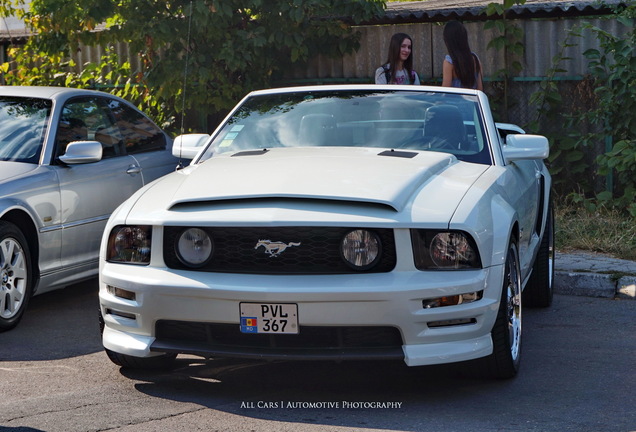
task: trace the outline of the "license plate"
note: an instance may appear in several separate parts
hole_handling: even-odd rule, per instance
[[[240,330],[244,333],[264,333],[287,334],[296,334],[299,332],[297,308],[297,304],[272,304],[250,303],[240,303]]]

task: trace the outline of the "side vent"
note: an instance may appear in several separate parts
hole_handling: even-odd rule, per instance
[[[545,210],[545,179],[543,175],[539,178],[539,203],[538,210],[537,219],[535,227],[535,234],[540,235],[544,219],[543,215]]]

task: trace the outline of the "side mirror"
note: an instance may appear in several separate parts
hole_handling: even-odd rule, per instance
[[[546,159],[549,155],[549,143],[546,137],[537,135],[519,134],[515,134],[506,136],[506,144],[503,148],[503,152],[504,158],[507,163],[517,160],[527,160]]]
[[[506,123],[501,123],[497,122],[496,125],[498,131],[502,142],[505,146],[506,142],[506,137],[510,135],[517,134],[527,134],[524,130],[518,126],[514,124]]]
[[[67,145],[65,154],[58,158],[65,164],[81,164],[97,162],[102,159],[103,148],[101,143],[97,141],[73,141]]]
[[[185,134],[176,137],[173,143],[172,152],[173,156],[186,159],[193,159],[199,152],[207,141],[210,135],[206,134]]]

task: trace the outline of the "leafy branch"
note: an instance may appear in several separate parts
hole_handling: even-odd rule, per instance
[[[503,85],[503,95],[501,99],[503,106],[502,112],[503,120],[507,121],[510,104],[509,88],[512,77],[516,76],[522,71],[523,67],[519,59],[523,57],[525,49],[523,42],[523,32],[521,28],[513,23],[508,18],[508,12],[513,6],[525,4],[526,0],[505,0],[501,3],[492,2],[488,4],[485,9],[486,15],[490,17],[499,17],[499,19],[491,20],[487,21],[484,27],[486,30],[491,29],[496,29],[499,35],[494,38],[488,43],[487,48],[491,48],[503,53],[504,63],[504,67],[496,71],[493,75],[493,77],[502,81]]]

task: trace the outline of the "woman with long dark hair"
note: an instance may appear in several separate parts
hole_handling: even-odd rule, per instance
[[[476,54],[472,52],[469,45],[467,31],[463,24],[458,21],[450,21],[445,25],[443,36],[448,52],[443,63],[443,77],[442,86],[467,88],[474,89],[483,90],[483,84],[481,66],[480,62]]]
[[[408,35],[404,33],[396,33],[391,38],[386,62],[375,71],[375,84],[412,84],[419,85],[420,83],[418,75],[413,69],[412,42],[412,38]]]

